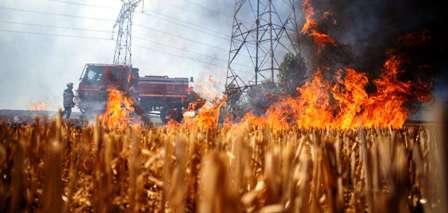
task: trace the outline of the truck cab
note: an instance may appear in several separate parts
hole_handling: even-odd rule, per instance
[[[104,110],[107,99],[107,88],[114,88],[125,92],[129,90],[129,88],[135,85],[138,80],[138,69],[127,65],[105,64],[86,64],[81,75],[79,85],[77,90],[78,96],[78,105],[81,112],[84,113],[88,112],[97,114],[102,112]]]

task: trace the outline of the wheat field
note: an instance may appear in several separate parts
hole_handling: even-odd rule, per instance
[[[408,126],[401,129],[367,129],[345,130],[319,129],[294,129],[275,131],[265,126],[253,126],[244,123],[217,128],[174,124],[163,127],[149,127],[135,126],[119,129],[108,129],[99,123],[78,127],[60,120],[36,120],[32,125],[12,126],[5,123],[0,124],[0,208],[5,212],[227,212],[428,212],[445,212],[443,195],[444,182],[439,161],[440,153],[439,135],[433,126],[424,125]]]

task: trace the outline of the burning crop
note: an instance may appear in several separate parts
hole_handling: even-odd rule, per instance
[[[117,128],[122,129],[129,125],[130,121],[130,116],[134,111],[134,101],[120,90],[113,88],[108,88],[108,98],[105,111],[100,117],[100,120],[103,125],[112,128]]]
[[[398,57],[391,57],[385,62],[382,76],[373,82],[376,87],[376,92],[369,94],[365,88],[368,82],[367,75],[352,68],[347,68],[338,72],[338,77],[336,83],[331,83],[323,79],[321,72],[317,72],[314,76],[313,79],[297,90],[299,94],[298,98],[285,98],[268,109],[265,121],[279,122],[286,124],[291,124],[295,127],[304,128],[322,128],[351,129],[363,127],[371,128],[375,127],[380,128],[401,128],[407,119],[408,113],[405,106],[407,98],[410,94],[410,83],[397,80],[397,75],[400,71],[400,62]],[[343,72],[346,77],[341,77]]]
[[[224,99],[201,109],[196,117],[187,118],[183,123],[169,122],[166,126],[148,127],[133,124],[129,116],[132,112],[131,101],[120,91],[110,90],[106,112],[94,124],[77,127],[58,118],[54,121],[37,119],[33,125],[13,126],[1,123],[0,166],[2,174],[0,204],[2,209],[13,211],[29,210],[83,212],[89,211],[150,212],[292,212],[375,212],[387,209],[404,212],[445,210],[443,191],[444,184],[441,166],[441,152],[440,133],[435,125],[404,125],[407,113],[402,110],[402,99],[408,92],[408,84],[392,83],[398,87],[389,88],[388,84],[395,80],[395,73],[399,73],[399,64],[395,57],[385,63],[384,69],[393,69],[375,82],[379,88],[375,94],[368,94],[363,87],[368,81],[367,77],[353,69],[347,69],[344,77],[340,75],[334,84],[325,81],[319,73],[309,82],[299,89],[300,98],[287,97],[270,108],[265,116],[246,115],[241,122],[224,121],[223,125],[219,125],[219,114],[226,101]],[[378,101],[385,101],[380,108],[375,108]],[[337,106],[339,114],[333,112],[332,105]],[[336,102],[330,103],[330,93]],[[391,110],[383,107],[389,105],[395,107]]]
[[[136,120],[139,109],[136,101],[124,91],[108,88],[106,110],[91,123],[62,120],[60,115],[51,120],[39,118],[28,124],[13,124],[0,121],[0,210],[8,212],[222,212],[446,212],[445,150],[447,145],[442,142],[442,127],[432,123],[409,123],[410,104],[417,104],[431,99],[431,83],[424,78],[428,70],[435,69],[426,57],[414,56],[414,47],[425,50],[433,40],[430,29],[416,32],[394,32],[398,44],[387,49],[377,43],[368,44],[358,49],[348,44],[360,42],[348,39],[343,42],[344,32],[337,32],[330,27],[342,23],[334,17],[346,17],[341,11],[321,9],[328,6],[323,0],[319,6],[310,0],[303,0],[303,26],[297,29],[298,43],[304,48],[299,51],[306,63],[307,81],[298,87],[296,94],[280,96],[265,109],[265,113],[244,112],[240,118],[226,113],[228,97],[207,102],[201,98],[184,107],[192,113],[181,122],[171,121],[162,126],[153,126]],[[210,77],[202,86],[203,93],[214,97],[216,81]],[[345,12],[345,0],[335,2],[334,7]],[[47,106],[36,105],[32,110],[41,110]],[[371,60],[367,57],[370,49],[374,49]]]
[[[2,174],[0,203],[2,209],[11,211],[32,210],[55,211],[124,211],[226,212],[331,212],[335,211],[374,212],[384,209],[393,209],[403,212],[423,210],[430,211],[442,211],[444,205],[440,199],[444,182],[438,162],[440,145],[437,140],[439,136],[434,126],[409,126],[398,129],[363,129],[349,130],[293,128],[287,131],[274,131],[268,126],[258,125],[254,126],[247,122],[219,129],[200,125],[196,129],[172,125],[156,128],[138,128],[114,129],[106,128],[99,120],[95,125],[77,128],[60,121],[43,121],[37,120],[34,125],[13,127],[1,123],[0,165]],[[215,117],[208,112],[201,116]],[[204,120],[204,125],[210,125],[209,121]]]

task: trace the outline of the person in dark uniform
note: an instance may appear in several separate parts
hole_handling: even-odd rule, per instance
[[[73,87],[73,83],[68,83],[67,86],[67,88],[65,89],[63,94],[64,116],[65,119],[69,119],[72,111],[72,109],[74,106],[75,105],[73,100],[74,98]]]

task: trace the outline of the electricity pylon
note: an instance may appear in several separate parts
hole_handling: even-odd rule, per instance
[[[235,0],[232,31],[231,37],[230,48],[228,56],[226,87],[226,94],[230,102],[236,102],[248,88],[259,85],[264,82],[268,81],[274,83],[276,75],[284,55],[289,52],[296,53],[297,49],[297,41],[296,36],[298,28],[295,0]],[[246,64],[251,67],[248,71],[236,66],[233,66],[237,64]]]
[[[132,65],[132,54],[131,50],[132,46],[132,31],[133,19],[134,11],[143,0],[122,0],[122,6],[119,14],[113,28],[114,30],[117,29],[116,42],[116,47],[115,47],[113,63],[115,64],[119,64]]]

